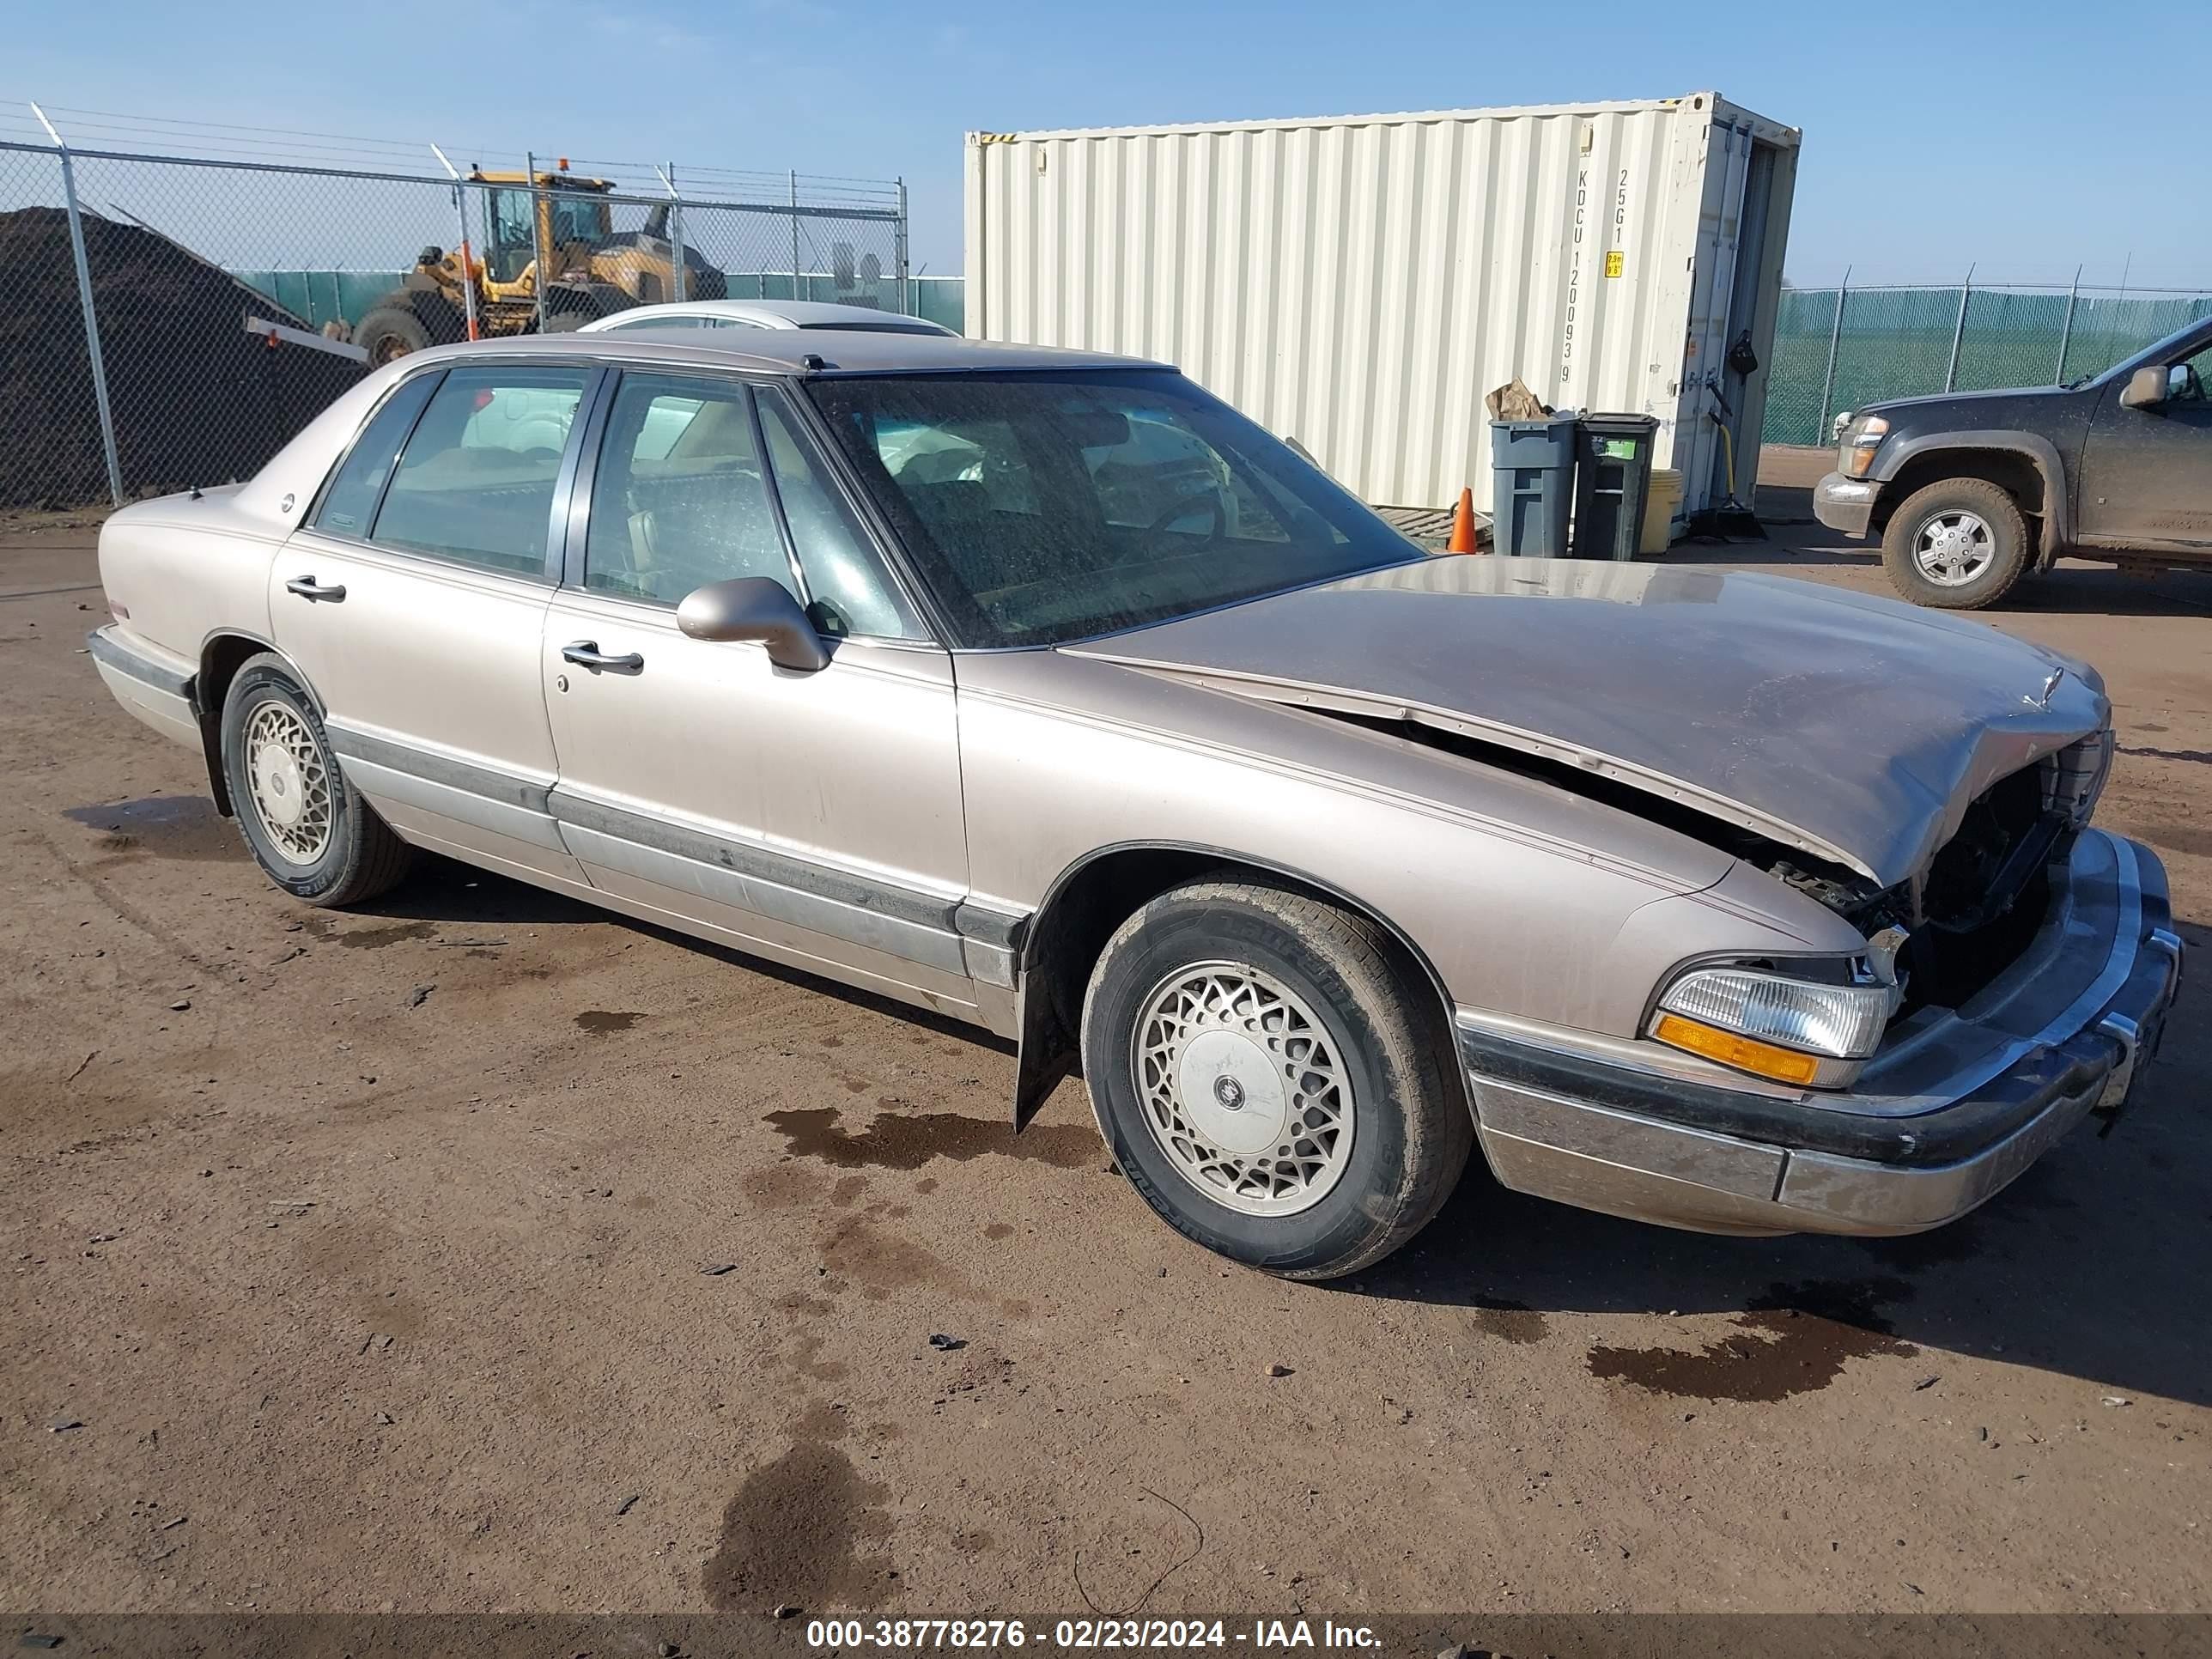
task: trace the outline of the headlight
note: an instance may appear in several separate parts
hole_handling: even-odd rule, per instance
[[[1844,476],[1854,478],[1863,477],[1872,466],[1875,455],[1889,428],[1887,421],[1877,416],[1861,416],[1854,419],[1843,435],[1838,468]]]
[[[1858,961],[1833,982],[1809,980],[1762,968],[1734,966],[1693,969],[1674,981],[1659,999],[1649,1034],[1663,1042],[1775,1080],[1813,1087],[1844,1087],[1856,1076],[1861,1062],[1874,1054],[1901,994],[1869,963]]]

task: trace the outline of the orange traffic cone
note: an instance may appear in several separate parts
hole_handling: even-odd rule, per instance
[[[1445,551],[1455,554],[1472,554],[1477,551],[1475,521],[1471,488],[1463,487],[1453,514],[1451,528]]]

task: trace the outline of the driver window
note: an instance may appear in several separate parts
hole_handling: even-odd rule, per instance
[[[492,251],[491,274],[500,281],[514,281],[535,256],[535,237],[532,214],[533,198],[527,190],[505,189],[490,192],[492,219]]]
[[[810,615],[819,632],[832,638],[856,635],[884,638],[916,639],[927,636],[834,485],[823,476],[823,465],[781,392],[763,388],[756,395],[771,469],[795,551],[811,593]]]
[[[766,489],[745,388],[732,382],[626,373],[611,408],[593,480],[586,534],[584,586],[590,590],[673,605],[702,585],[739,577],[769,577],[793,587],[793,572]]]

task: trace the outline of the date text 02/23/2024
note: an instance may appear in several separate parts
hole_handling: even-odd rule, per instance
[[[1368,1626],[1324,1620],[1255,1619],[1242,1628],[1225,1620],[1093,1618],[1061,1619],[1047,1627],[1017,1620],[817,1620],[808,1622],[807,1646],[823,1650],[872,1649],[896,1652],[966,1649],[988,1650],[1034,1646],[1063,1650],[1225,1649],[1235,1645],[1260,1651],[1304,1649],[1364,1650],[1378,1647],[1381,1641]]]

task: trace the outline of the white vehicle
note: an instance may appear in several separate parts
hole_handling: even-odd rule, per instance
[[[704,300],[634,307],[584,325],[578,332],[704,328],[815,329],[953,336],[956,331],[926,319],[860,306],[812,301]]]

